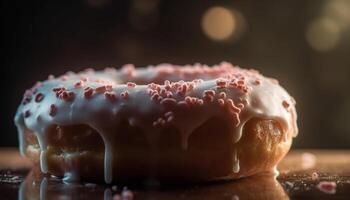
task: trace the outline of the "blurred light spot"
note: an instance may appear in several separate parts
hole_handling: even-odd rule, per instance
[[[341,28],[345,28],[350,25],[350,1],[348,0],[332,0],[327,2],[324,8],[323,15],[334,20]]]
[[[223,7],[210,7],[204,14],[202,18],[201,24],[203,31],[210,39],[218,41],[229,40],[227,39],[237,38],[243,31],[245,23],[243,16],[237,11],[228,9]]]
[[[314,21],[308,26],[306,33],[306,39],[309,44],[314,50],[321,51],[326,52],[324,51],[329,51],[335,48],[339,42],[340,36],[340,28],[337,23],[336,24],[333,20],[326,18],[322,18]]]
[[[159,0],[134,0],[131,5],[131,7],[129,11],[129,22],[132,27],[137,30],[144,31],[149,30],[156,26],[159,20],[159,16],[158,9]]]

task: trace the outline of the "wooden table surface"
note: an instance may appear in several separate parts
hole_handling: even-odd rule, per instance
[[[43,176],[35,170],[30,171],[30,163],[19,155],[17,149],[0,149],[0,199],[112,199],[112,196],[121,192],[124,187],[128,187],[132,192],[135,199],[227,199],[231,200],[248,199],[350,199],[350,150],[343,151],[327,150],[297,150],[291,151],[278,167],[281,174],[276,179],[272,176],[264,175],[246,178],[240,180],[200,184],[201,185],[187,185],[148,187],[143,186],[123,185],[97,185],[89,183],[73,184],[66,184],[55,178]],[[319,189],[318,185],[324,181],[331,182],[336,185],[335,191],[331,191],[330,195],[328,190]]]

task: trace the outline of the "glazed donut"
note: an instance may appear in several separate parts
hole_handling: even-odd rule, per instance
[[[224,62],[219,65],[211,66],[196,64],[192,66],[177,66],[166,64],[135,69],[133,65],[125,65],[121,69],[107,68],[103,71],[86,70],[78,73],[69,72],[56,78],[51,75],[46,81],[37,83],[34,87],[26,91],[15,117],[15,122],[18,129],[21,153],[40,166],[42,172],[61,177],[68,181],[104,181],[108,183],[116,181],[157,180],[166,182],[187,181],[208,181],[226,179],[235,179],[260,173],[273,171],[278,163],[289,150],[293,139],[297,134],[295,101],[279,84],[277,80],[265,77],[254,70],[248,70],[233,66],[229,63]]]

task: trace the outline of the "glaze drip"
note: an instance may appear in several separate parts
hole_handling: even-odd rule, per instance
[[[192,66],[176,66],[165,64],[136,69],[131,65],[127,65],[119,70],[110,68],[100,71],[89,70],[77,73],[68,73],[54,79],[51,75],[48,80],[38,83],[25,93],[23,100],[15,116],[15,122],[18,130],[21,154],[25,155],[27,145],[24,136],[26,129],[33,131],[37,136],[41,150],[40,161],[42,172],[47,172],[46,156],[48,128],[53,125],[67,125],[84,124],[96,129],[105,143],[104,168],[105,183],[113,182],[113,159],[115,152],[113,148],[112,136],[116,134],[119,121],[126,119],[133,126],[139,127],[146,132],[146,136],[150,144],[154,144],[162,130],[170,125],[174,126],[181,133],[182,148],[186,149],[188,145],[188,139],[193,131],[215,115],[219,117],[230,124],[229,128],[233,136],[233,143],[237,143],[242,136],[242,131],[245,124],[250,118],[274,119],[281,124],[284,133],[291,129],[297,130],[296,122],[296,114],[294,106],[295,102],[289,94],[273,79],[266,78],[256,71],[243,69],[233,66],[229,63],[223,63],[212,67],[196,64]],[[239,172],[239,159],[235,151],[233,172]],[[74,173],[73,169],[70,173]]]

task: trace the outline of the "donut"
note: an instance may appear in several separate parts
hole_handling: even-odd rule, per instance
[[[59,177],[68,182],[77,181],[103,182],[107,183],[127,181],[143,181],[156,180],[162,182],[197,182],[236,179],[262,173],[276,172],[276,166],[289,150],[293,139],[298,133],[295,100],[281,87],[276,79],[265,77],[255,70],[241,68],[225,62],[212,66],[198,64],[181,66],[166,64],[137,68],[130,64],[124,66],[120,69],[109,68],[99,71],[88,69],[77,73],[69,72],[58,77],[51,76],[43,82],[38,82],[30,89],[26,91],[15,116],[15,123],[18,128],[20,153],[29,158],[45,173]]]

